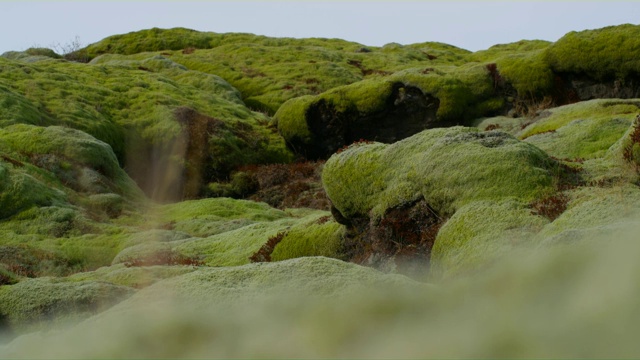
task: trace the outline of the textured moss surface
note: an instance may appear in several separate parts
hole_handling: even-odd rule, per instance
[[[323,171],[323,182],[328,195],[337,209],[347,218],[362,216],[380,217],[386,209],[423,198],[440,214],[452,214],[463,205],[473,201],[513,198],[528,202],[553,190],[556,167],[555,162],[539,149],[500,132],[479,132],[472,128],[455,127],[447,129],[431,129],[391,145],[377,144],[355,145],[328,160]]]
[[[636,55],[640,46],[640,41],[638,37],[640,33],[640,26],[629,24],[625,25],[612,26],[594,30],[588,30],[577,32],[570,32],[551,45],[546,52],[547,60],[555,71],[579,74],[586,74],[596,79],[615,78],[622,78],[640,73],[640,61]]]
[[[55,323],[59,324],[70,323],[97,313],[130,296],[134,293],[133,289],[108,283],[87,281],[79,282],[60,281],[54,278],[39,278],[26,280],[14,285],[0,287],[0,313],[14,331],[25,332],[50,327]]]

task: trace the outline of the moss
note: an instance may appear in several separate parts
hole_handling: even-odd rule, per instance
[[[636,55],[640,44],[639,36],[640,32],[640,26],[636,25],[627,24],[616,26],[610,26],[599,29],[568,33],[558,40],[545,51],[546,58],[552,68],[556,72],[580,74],[584,74],[598,80],[617,78],[623,79],[631,75],[636,75],[640,73],[640,61]]]
[[[2,84],[0,84],[0,126],[5,126],[20,123],[24,123],[36,125],[41,125],[53,122],[46,113],[45,113],[21,94],[16,92],[9,87]]]
[[[303,143],[309,143],[312,139],[312,135],[308,128],[306,118],[306,114],[309,107],[312,104],[317,100],[317,97],[308,95],[289,100],[282,105],[274,115],[274,121],[278,128],[279,133],[286,139],[290,141],[294,139]]]
[[[27,279],[14,285],[0,287],[0,312],[8,321],[10,327],[17,333],[22,333],[51,327],[52,325],[70,323],[93,315],[132,295],[134,291],[129,288],[102,282],[71,282],[63,281],[52,278]]]
[[[502,107],[502,101],[493,99],[497,97],[493,80],[485,66],[472,63],[468,65],[454,68],[431,68],[427,69],[417,68],[409,69],[395,73],[389,78],[401,82],[408,86],[415,86],[421,89],[423,93],[432,95],[440,100],[437,112],[438,121],[445,123],[454,123],[461,124],[483,115],[493,114]]]
[[[539,97],[549,93],[554,85],[554,74],[545,59],[543,50],[529,52],[524,54],[517,54],[507,55],[497,60],[496,61],[500,75],[515,88],[519,96],[525,98]]]
[[[640,198],[640,191],[634,186],[621,184],[617,186],[608,188],[590,187],[576,189],[571,192],[571,200],[566,211],[558,218],[546,227],[535,237],[545,244],[555,244],[570,243],[585,239],[601,238],[605,235],[611,236],[630,223],[636,220],[640,214],[639,202]]]
[[[268,119],[262,114],[252,112],[244,105],[237,90],[217,76],[192,71],[162,56],[149,54],[139,59],[122,61],[109,59],[89,65],[56,61],[46,61],[30,64],[0,59],[2,74],[0,85],[11,89],[4,101],[25,114],[3,116],[7,124],[21,122],[42,125],[62,125],[81,130],[110,145],[121,164],[131,170],[138,169],[144,174],[134,174],[139,182],[150,176],[144,171],[156,162],[165,163],[169,161],[154,158],[162,155],[166,157],[175,156],[176,166],[190,166],[184,161],[185,154],[174,154],[178,142],[183,141],[188,123],[181,124],[176,109],[187,107],[221,125],[208,132],[198,150],[204,153],[204,165],[213,176],[224,176],[235,167],[249,163],[262,162],[289,162],[292,156],[279,136],[267,127]]]
[[[272,261],[279,261],[301,257],[316,256],[321,256],[335,258],[341,258],[342,253],[342,240],[345,230],[343,226],[337,223],[333,219],[329,219],[330,213],[320,213],[307,221],[301,221],[287,230],[285,235],[282,240],[278,243],[271,255]]]
[[[72,275],[67,278],[70,281],[78,282],[83,281],[92,281],[107,282],[113,284],[139,289],[149,286],[159,281],[173,277],[182,275],[196,270],[196,267],[188,266],[161,266],[127,267],[123,264],[113,265],[114,266],[102,267],[93,271],[80,273]]]
[[[476,119],[471,125],[478,128],[483,131],[496,130],[502,131],[514,136],[515,136],[522,130],[523,126],[529,119],[525,117],[521,117],[515,118],[504,116],[495,116],[497,117],[480,118]]]
[[[0,219],[4,219],[35,206],[47,206],[61,204],[65,203],[66,197],[64,193],[57,189],[53,188],[20,170],[13,168],[13,166],[0,161]]]
[[[575,120],[584,120],[593,119],[595,120],[610,119],[617,117],[628,117],[638,112],[638,104],[632,100],[602,99],[596,99],[568,105],[546,110],[538,119],[534,119],[533,123],[522,130],[518,135],[519,138],[524,139],[536,134],[557,130]]]
[[[170,258],[171,252],[171,247],[169,244],[162,242],[155,242],[151,241],[128,247],[123,250],[116,255],[111,264],[113,265],[120,264],[131,264],[135,263],[161,265],[170,265],[155,262]]]
[[[205,237],[235,228],[258,222],[267,222],[287,218],[286,212],[271,208],[266,204],[243,200],[236,200],[228,198],[207,199],[188,201],[163,206],[159,208],[159,219],[161,223],[172,223],[175,230],[181,231],[196,236]]]
[[[260,222],[248,225],[204,238],[194,238],[176,242],[172,245],[172,249],[177,253],[188,258],[196,258],[205,265],[210,266],[235,266],[249,263],[249,257],[260,249],[260,248],[269,238],[286,229],[296,223],[296,219],[287,218],[287,219],[276,220],[267,222]]]
[[[483,201],[470,203],[462,207],[443,225],[438,234],[431,255],[431,276],[435,278],[440,277],[450,277],[490,267],[491,263],[503,256],[512,256],[515,249],[521,247],[533,247],[537,244],[531,239],[549,222],[545,219],[532,214],[531,209],[520,203],[508,200],[501,202]]]
[[[372,269],[334,259],[322,257],[307,257],[269,263],[256,263],[240,266],[212,268],[201,268],[195,271],[160,282],[140,291],[137,295],[119,306],[120,309],[129,309],[133,306],[147,302],[164,292],[166,296],[186,300],[197,306],[205,305],[211,301],[220,305],[230,304],[226,302],[267,299],[275,295],[285,293],[293,297],[301,295],[338,297],[359,290],[370,289],[374,286],[387,286],[394,289],[409,288],[416,290],[424,289],[425,286],[401,276],[384,274]]]
[[[477,129],[456,127],[447,129],[435,129],[427,130],[392,145],[375,144],[354,146],[345,151],[330,158],[325,165],[322,178],[326,192],[336,208],[347,218],[370,215],[375,218],[381,216],[386,209],[423,197],[434,210],[444,216],[452,214],[463,205],[478,200],[495,200],[511,197],[527,202],[552,191],[557,167],[547,155],[538,149],[503,133],[495,132],[479,133]]]
[[[525,53],[536,52],[548,48],[552,43],[552,42],[541,40],[522,40],[511,43],[494,45],[485,50],[481,50],[468,55],[467,59],[471,61],[484,62],[491,62],[506,55],[512,55],[518,53]]]

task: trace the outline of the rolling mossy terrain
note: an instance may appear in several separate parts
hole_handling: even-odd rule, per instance
[[[640,218],[640,25],[623,25],[567,34],[558,41],[524,40],[474,52],[435,42],[374,47],[338,39],[272,38],[242,33],[222,34],[182,29],[152,29],[112,36],[66,55],[39,47],[0,55],[0,358],[155,357],[637,357],[638,237]]]

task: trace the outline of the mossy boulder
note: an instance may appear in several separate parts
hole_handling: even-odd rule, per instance
[[[426,262],[443,221],[455,218],[458,211],[480,201],[502,202],[509,200],[524,205],[555,192],[555,186],[563,179],[559,164],[542,151],[505,133],[495,131],[481,132],[472,128],[453,127],[446,129],[431,129],[391,145],[376,143],[355,145],[329,159],[324,167],[323,180],[326,191],[334,206],[333,213],[336,220],[347,226],[347,240],[348,256],[357,261],[385,267],[390,257],[422,257]],[[535,220],[523,220],[523,224]]]
[[[498,201],[478,201],[470,203],[462,207],[440,228],[431,251],[431,259],[430,278],[448,278],[463,274],[467,274],[481,268],[487,268],[492,263],[503,257],[514,256],[520,251],[530,251],[540,245],[538,241],[534,240],[535,235],[550,221],[544,217],[535,215],[527,204],[509,199]]]
[[[290,100],[279,109],[275,117],[280,132],[293,149],[309,158],[326,158],[342,147],[362,139],[391,143],[412,135],[427,128],[435,126],[439,101],[431,96],[423,93],[419,88],[405,86],[404,84],[375,80],[369,80],[334,89],[315,97],[308,97]]]

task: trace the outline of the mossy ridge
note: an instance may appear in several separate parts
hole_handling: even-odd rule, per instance
[[[117,285],[124,286],[136,289],[140,289],[151,285],[159,281],[173,277],[182,275],[196,270],[198,268],[191,266],[163,266],[159,265],[139,267],[128,267],[123,264],[118,264],[99,268],[93,271],[79,273],[66,277],[69,282],[93,281],[106,282]]]
[[[67,325],[95,314],[106,309],[130,296],[134,293],[133,289],[104,282],[87,281],[77,282],[71,282],[61,279],[44,277],[40,278],[24,280],[14,285],[0,287],[0,314],[8,320],[8,324],[14,333],[22,333],[51,328],[57,325]]]
[[[431,42],[409,45],[389,44],[383,47],[368,47],[344,40],[315,38],[306,39],[272,38],[247,34],[232,34],[200,33],[185,29],[153,29],[107,38],[82,50],[91,58],[98,54],[122,54],[129,58],[139,57],[141,53],[154,52],[166,56],[190,69],[221,76],[242,92],[244,100],[250,107],[273,114],[287,100],[298,96],[318,94],[332,88],[356,82],[364,78],[382,76],[410,67],[462,64],[468,51],[446,44]],[[179,34],[188,33],[180,48]],[[193,41],[198,42],[197,46],[188,44]],[[137,42],[135,47],[127,45]],[[191,40],[198,37],[202,40]],[[193,47],[190,51],[184,50]]]
[[[562,73],[584,74],[597,80],[604,80],[614,78],[622,79],[640,74],[640,60],[637,55],[640,48],[640,26],[629,24],[605,27],[601,29],[569,32],[545,50],[546,59],[554,71]]]
[[[422,196],[433,209],[443,216],[452,215],[460,206],[476,200],[497,200],[510,197],[527,202],[553,191],[557,168],[557,164],[539,149],[500,132],[481,133],[472,128],[453,127],[453,128],[427,130],[391,145],[375,144],[354,146],[330,158],[325,165],[322,178],[327,194],[341,214],[348,218],[362,216],[377,218],[383,215],[386,209],[415,200]]]

